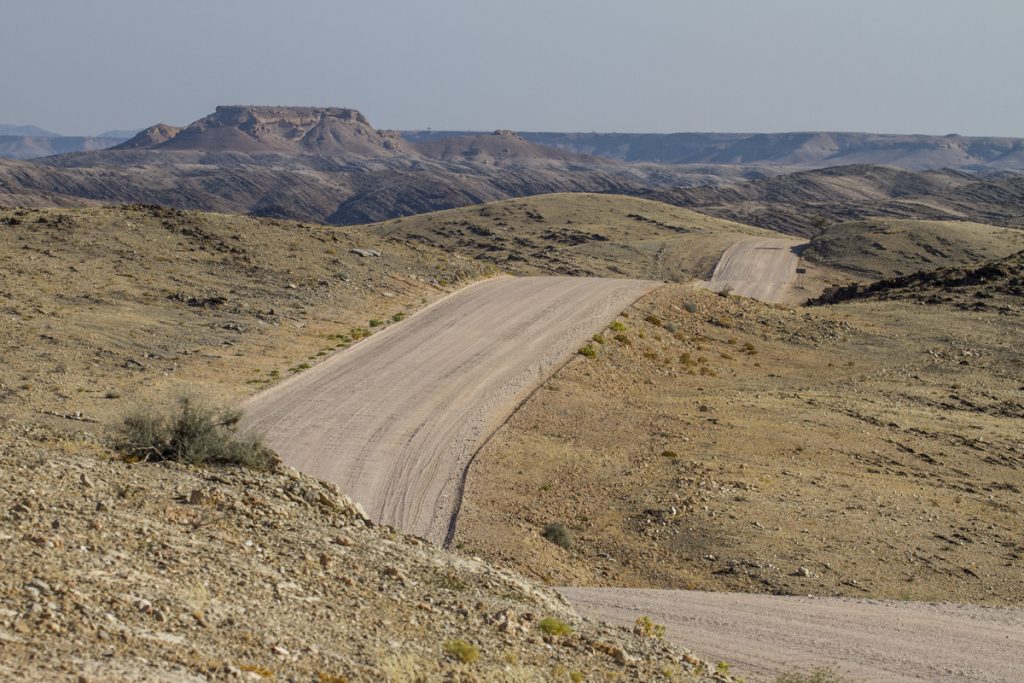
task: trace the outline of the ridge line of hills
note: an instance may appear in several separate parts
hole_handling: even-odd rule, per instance
[[[639,196],[790,234],[812,236],[825,224],[877,216],[934,220],[967,220],[1005,226],[1024,226],[1024,173],[953,170],[912,171],[888,166],[860,164],[790,172],[797,167],[772,163],[736,164],[732,155],[749,137],[715,134],[726,147],[704,158],[708,164],[635,163],[589,154],[605,150],[581,146],[569,149],[540,144],[510,130],[458,138],[434,134],[412,140],[396,132],[375,129],[358,110],[341,108],[248,106],[225,106],[183,128],[157,124],[114,148],[21,161],[0,160],[0,204],[27,206],[140,203],[310,221],[340,225],[365,223],[515,197],[564,192],[585,192]],[[1022,141],[1010,141],[1000,148],[1007,161]],[[816,134],[802,134],[805,153],[814,139]]]

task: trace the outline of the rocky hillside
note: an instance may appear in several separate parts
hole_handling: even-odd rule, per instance
[[[1004,257],[1024,249],[1024,230],[960,221],[930,221],[891,219],[871,219],[828,226],[810,240],[810,244],[801,254],[804,259],[837,268],[865,279],[877,279],[903,275],[925,269],[964,265],[988,259]]]
[[[450,553],[387,527],[373,526],[337,488],[285,468],[270,472],[127,462],[115,458],[89,435],[65,435],[30,426],[5,424],[0,429],[0,501],[0,680],[85,682],[314,681],[562,681],[605,680],[664,681],[726,680],[691,654],[643,632],[611,627],[580,619],[556,593],[478,559]]]
[[[889,167],[856,165],[801,172],[744,182],[687,188],[655,189],[641,196],[696,209],[710,214],[795,235],[809,236],[819,233],[828,224],[876,217],[971,221],[1007,226],[1024,226],[1024,173],[985,176],[953,171],[912,172]]]
[[[908,300],[928,304],[944,303],[968,310],[996,310],[1007,313],[1024,311],[1024,250],[1004,258],[982,262],[977,264],[918,271],[907,275],[882,279],[868,284],[854,284],[828,290],[821,296],[808,303],[814,306],[860,300]]]

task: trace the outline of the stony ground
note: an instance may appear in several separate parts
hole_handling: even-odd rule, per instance
[[[655,637],[580,620],[556,594],[502,569],[366,522],[355,505],[333,487],[286,469],[266,473],[236,469],[199,469],[173,464],[128,463],[114,458],[88,434],[63,435],[38,427],[7,424],[0,435],[0,631],[0,679],[54,681],[214,681],[255,680],[310,681],[678,681],[726,679],[692,656]]]
[[[1024,446],[1020,430],[1022,407],[1021,307],[1019,297],[995,291],[984,309],[964,309],[954,302],[925,305],[917,301],[876,301],[810,309],[775,307],[671,285],[656,291],[625,312],[593,347],[596,358],[577,358],[542,387],[481,451],[471,469],[455,542],[467,550],[555,585],[636,586],[1022,605]],[[540,536],[544,525],[562,521],[571,533],[572,549],[560,548]]]
[[[181,392],[194,390],[232,403],[305,367],[473,279],[488,275],[492,269],[426,246],[407,246],[358,231],[275,220],[147,207],[24,210],[0,208],[0,382],[0,417],[39,420],[64,428],[82,420],[107,421],[137,402],[165,403]]]

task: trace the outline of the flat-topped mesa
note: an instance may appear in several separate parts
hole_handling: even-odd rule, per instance
[[[213,152],[267,153],[359,158],[416,154],[396,133],[375,130],[363,115],[355,109],[331,107],[299,107],[231,105],[217,107],[213,113],[192,123],[173,136],[151,145],[131,147],[168,151],[191,150]]]

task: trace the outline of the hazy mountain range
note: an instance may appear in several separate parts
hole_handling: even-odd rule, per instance
[[[598,134],[438,133],[401,133],[376,129],[354,109],[305,107],[225,106],[185,127],[157,124],[109,148],[56,155],[29,161],[0,160],[0,204],[24,206],[141,203],[341,224],[363,223],[507,198],[555,192],[595,192],[641,196],[795,234],[812,234],[824,222],[871,216],[883,216],[982,221],[1002,225],[1023,224],[1024,174],[998,169],[1024,157],[1018,140],[817,134],[727,135],[698,135],[659,136]],[[872,158],[870,147],[887,162],[901,159],[908,165],[959,159],[964,170],[913,171],[862,163],[832,167],[827,163]],[[47,139],[51,149],[60,149],[59,137]]]

